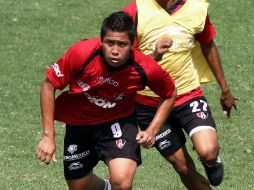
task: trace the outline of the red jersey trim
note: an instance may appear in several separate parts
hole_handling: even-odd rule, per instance
[[[201,87],[199,87],[183,94],[179,95],[177,95],[176,100],[174,106],[175,107],[179,106],[185,103],[194,98],[198,97],[203,96],[203,93]],[[152,97],[139,94],[137,94],[135,100],[140,104],[153,107],[158,107],[159,103],[160,105],[161,99],[158,97]]]

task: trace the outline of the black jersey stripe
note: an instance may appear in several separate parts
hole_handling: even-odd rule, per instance
[[[100,55],[102,55],[102,49],[97,49],[99,50],[94,51],[83,64],[82,67],[77,76],[81,75],[81,74],[89,63],[97,56]]]
[[[143,86],[143,89],[146,85],[147,87],[147,76],[143,68],[136,62],[132,59],[130,59],[129,62],[129,64],[133,66],[139,74],[140,75]]]

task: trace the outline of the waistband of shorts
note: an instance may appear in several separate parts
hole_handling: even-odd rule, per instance
[[[192,90],[179,95],[177,95],[175,105],[174,103],[174,107],[176,107],[183,104],[192,99],[196,97],[203,96],[203,93],[201,87],[198,87]],[[158,107],[161,102],[161,98],[160,97],[156,97],[146,96],[141,94],[137,94],[135,99],[137,103],[141,104],[142,105],[153,107]]]
[[[140,94],[137,94],[135,98],[136,102],[142,105],[153,107],[157,108],[159,105],[161,101],[161,98],[159,97],[153,97]]]

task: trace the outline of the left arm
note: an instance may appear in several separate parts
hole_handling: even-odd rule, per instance
[[[148,148],[149,148],[153,146],[155,142],[155,137],[159,131],[160,129],[166,121],[169,116],[170,112],[172,111],[176,96],[176,89],[173,96],[169,98],[164,100],[161,104],[157,110],[155,115],[153,119],[148,128],[144,131],[140,131],[137,136],[136,138],[139,144],[140,143],[143,147]]]
[[[238,98],[233,97],[229,85],[228,85],[224,75],[224,73],[219,54],[217,47],[213,40],[209,43],[206,44],[200,43],[203,54],[207,61],[219,85],[221,90],[221,95],[220,100],[222,108],[227,117],[230,117],[230,115],[232,107],[236,108],[235,100],[238,100]]]
[[[163,101],[157,109],[152,121],[151,122],[148,127],[145,131],[140,131],[138,135],[137,136],[137,140],[143,147],[148,148],[149,148],[154,145],[155,141],[155,137],[161,128],[168,118],[173,108],[175,102],[176,96],[176,91],[177,91],[175,87],[174,82],[170,75],[157,64],[154,60],[149,57],[147,57],[146,63],[150,65],[149,66],[147,70],[147,77],[148,79],[147,84],[149,88],[159,96],[160,96]]]

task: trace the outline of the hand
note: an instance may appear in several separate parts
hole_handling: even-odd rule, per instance
[[[137,142],[143,146],[143,147],[149,149],[147,148],[151,148],[154,144],[155,142],[155,138],[154,135],[149,133],[150,132],[145,131],[141,131],[137,134],[136,138]]]
[[[235,102],[236,100],[240,100],[241,99],[237,97],[233,97],[233,95],[232,95],[230,90],[226,92],[224,92],[222,93],[220,98],[220,102],[223,110],[224,115],[228,117],[229,119],[232,107],[236,110],[237,110],[237,108]]]
[[[38,145],[36,152],[36,157],[42,162],[46,164],[48,164],[52,161],[55,162],[57,161],[56,158],[55,154],[56,146],[54,137],[50,137],[46,135],[43,135]]]
[[[173,42],[174,41],[170,38],[169,37],[161,39],[157,42],[155,50],[153,54],[154,54],[154,58],[156,61],[160,61],[161,60],[164,53],[172,46]]]

